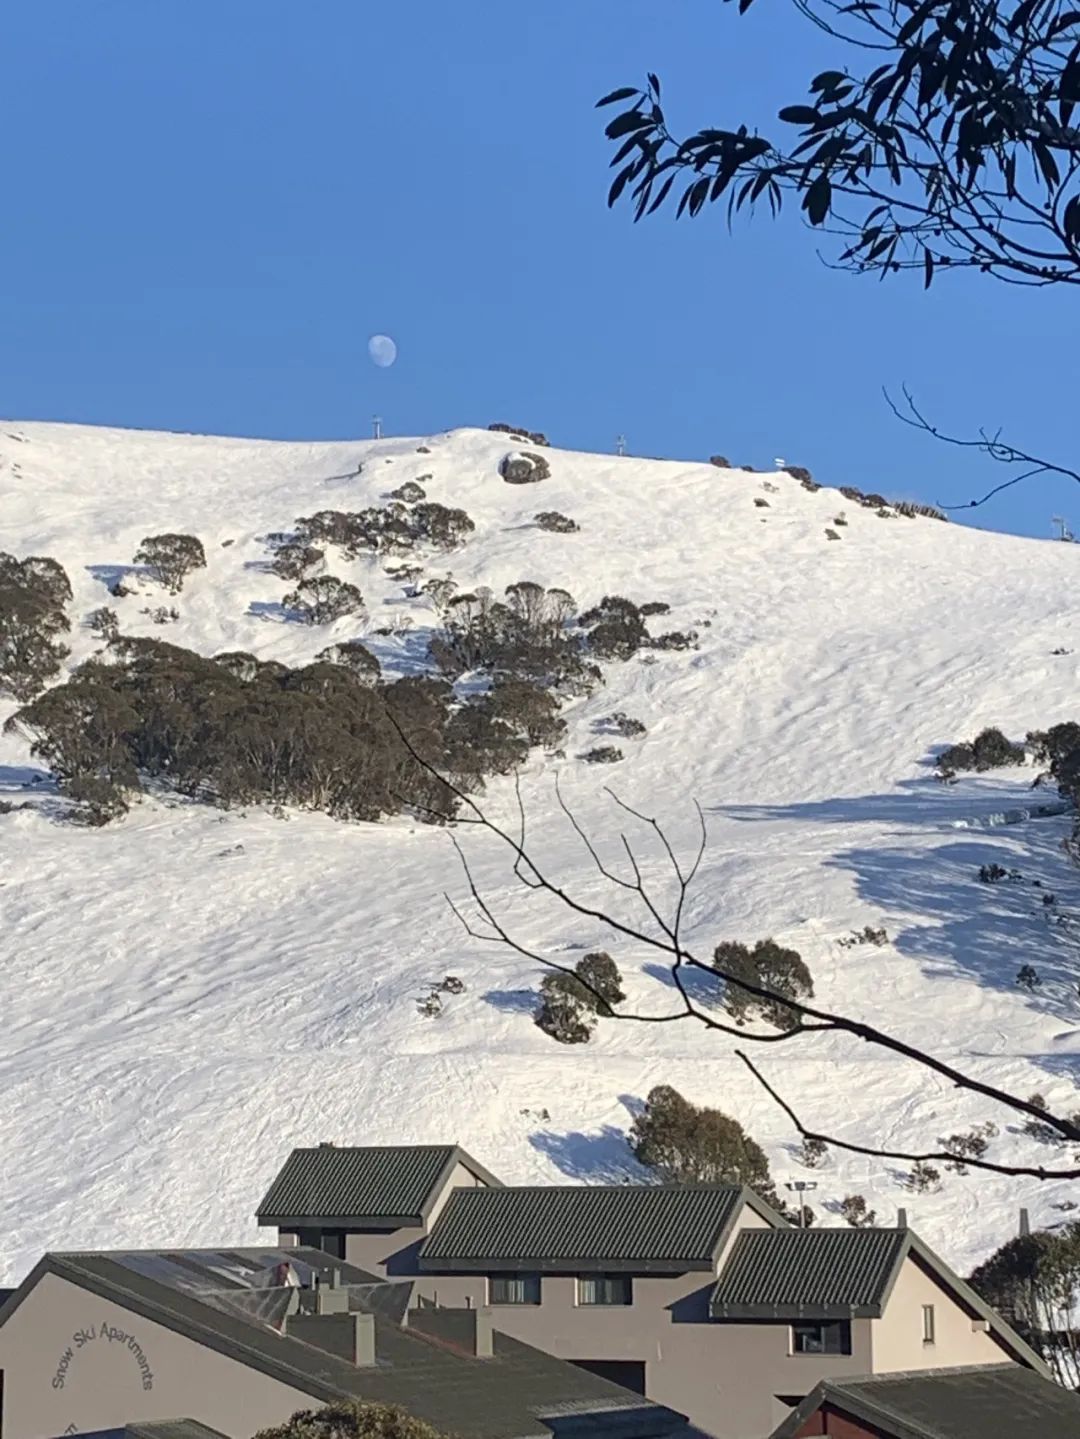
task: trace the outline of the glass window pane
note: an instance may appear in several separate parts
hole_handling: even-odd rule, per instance
[[[489,1300],[490,1304],[515,1305],[540,1303],[540,1283],[539,1276],[534,1274],[510,1274],[489,1277]]]

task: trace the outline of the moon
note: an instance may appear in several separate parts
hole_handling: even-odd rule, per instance
[[[397,346],[392,338],[383,334],[377,334],[370,337],[368,344],[369,355],[374,364],[382,369],[393,365],[397,357]]]

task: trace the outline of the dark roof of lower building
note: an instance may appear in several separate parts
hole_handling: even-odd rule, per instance
[[[123,1432],[125,1439],[226,1439],[220,1432],[197,1421],[186,1418],[168,1420],[128,1423]]]
[[[748,1190],[737,1186],[586,1185],[454,1190],[441,1212],[420,1252],[420,1268],[428,1272],[521,1270],[555,1272],[560,1270],[662,1272],[714,1271],[716,1258],[745,1202],[777,1224],[785,1222]]]
[[[810,1417],[824,1407],[849,1415],[893,1439],[988,1439],[998,1435],[1012,1439],[1032,1434],[1040,1439],[1076,1439],[1080,1432],[1080,1396],[1019,1365],[1006,1365],[890,1374],[864,1378],[825,1380],[776,1429],[771,1439],[793,1439]]]
[[[384,1281],[317,1250],[256,1248],[209,1251],[145,1251],[46,1255],[0,1313],[2,1327],[45,1273],[51,1273],[266,1375],[320,1402],[351,1400],[396,1404],[458,1439],[551,1439],[552,1433],[594,1435],[599,1439],[649,1439],[670,1434],[685,1423],[682,1415],[500,1333],[494,1333],[492,1357],[478,1357],[404,1322],[412,1283]],[[375,1364],[360,1366],[287,1332],[287,1315],[316,1279],[345,1289],[349,1311],[373,1315]],[[274,1285],[273,1270],[287,1260],[300,1282],[301,1290]],[[176,1435],[153,1439],[207,1439],[207,1435]]]
[[[783,1230],[745,1230],[738,1236],[714,1290],[710,1307],[717,1318],[879,1317],[898,1266],[907,1251],[910,1234],[906,1229],[794,1228]]]
[[[395,1226],[422,1225],[457,1164],[462,1163],[486,1184],[497,1186],[500,1182],[457,1146],[380,1146],[344,1147],[327,1144],[293,1150],[257,1209],[257,1219],[261,1225],[333,1227],[333,1221],[357,1226],[382,1223]]]

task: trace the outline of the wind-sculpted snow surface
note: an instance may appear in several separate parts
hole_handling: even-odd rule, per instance
[[[109,605],[123,634],[155,636],[209,655],[234,650],[296,666],[330,646],[361,638],[389,678],[421,672],[438,615],[424,583],[452,573],[461,593],[531,580],[570,592],[581,611],[612,595],[671,607],[649,630],[697,635],[688,649],[647,649],[603,664],[603,687],[566,703],[563,755],[534,750],[521,780],[533,844],[548,869],[586,903],[619,905],[557,807],[553,781],[613,864],[628,817],[613,810],[607,785],[691,849],[701,802],[710,840],[685,921],[692,949],[771,937],[802,954],[820,1003],[869,1020],[1024,1095],[1039,1090],[1061,1114],[1079,1110],[1078,875],[1061,850],[1069,815],[980,824],[1055,797],[1029,793],[1031,766],[938,783],[933,753],[995,724],[1012,738],[1079,714],[1076,645],[1079,550],[847,506],[835,490],[706,465],[544,451],[543,504],[580,527],[561,534],[536,525],[537,490],[501,479],[511,437],[480,431],[363,443],[288,444],[14,423],[0,426],[0,551],[56,557],[72,579],[70,668],[101,648],[84,617]],[[101,830],[76,827],[25,740],[9,732],[0,748],[0,1034],[0,1282],[15,1282],[45,1249],[253,1241],[253,1207],[291,1146],[320,1142],[458,1141],[510,1182],[587,1182],[635,1174],[624,1135],[646,1092],[660,1082],[735,1116],[767,1151],[778,1184],[803,1175],[790,1125],[732,1055],[733,1042],[686,1025],[631,1025],[602,1017],[589,1044],[559,1046],[530,1022],[540,973],[530,962],[467,939],[442,896],[468,897],[447,832],[407,818],[353,825],[310,813],[225,810],[160,792]],[[893,1147],[926,1147],[985,1118],[998,1123],[993,1158],[1051,1164],[1068,1152],[1021,1133],[1012,1118],[889,1056],[833,1035],[756,1049],[757,1063],[814,1127]],[[818,1220],[835,1224],[841,1198],[861,1192],[885,1223],[898,1209],[961,1270],[1013,1233],[1021,1204],[1039,1225],[1066,1217],[1072,1186],[948,1172],[940,1193],[908,1194],[902,1164],[829,1154],[813,1174]],[[291,535],[297,517],[382,506],[407,481],[476,525],[454,551],[418,544],[407,556],[326,550],[325,570],[361,590],[366,612],[311,626],[290,618],[268,535]],[[524,944],[571,962],[590,949],[610,950],[625,978],[629,1006],[658,1013],[674,1001],[657,956],[516,890],[503,852],[464,825],[457,829],[479,884]],[[144,536],[195,535],[207,557],[170,596],[133,562]],[[610,742],[612,714],[634,717],[646,731],[618,741],[620,763],[587,765],[580,756]],[[483,800],[498,817],[512,813],[513,783],[492,779]],[[647,879],[669,890],[664,858],[638,833]],[[449,973],[465,983],[434,1006],[417,1003]],[[886,945],[840,943],[868,925],[887,931]],[[995,863],[1021,877],[981,885],[978,868]],[[1031,994],[1014,982],[1024,962],[1042,978]]]

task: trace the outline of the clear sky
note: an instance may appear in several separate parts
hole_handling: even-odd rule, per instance
[[[908,382],[935,420],[959,429],[1004,426],[1007,437],[1077,465],[1078,300],[1063,287],[1042,293],[946,274],[924,295],[917,278],[861,279],[827,271],[793,208],[776,224],[762,216],[728,234],[720,208],[688,223],[664,213],[633,227],[628,209],[606,210],[609,150],[595,99],[656,69],[674,125],[768,123],[837,52],[780,0],[758,0],[745,18],[719,0],[501,0],[14,0],[5,11],[3,222],[0,226],[0,411],[8,416],[272,437],[366,436],[377,411],[387,433],[423,433],[499,419],[546,431],[555,444],[607,451],[622,432],[633,454],[703,458],[715,452],[764,468],[776,455],[809,466],[820,480],[952,504],[1004,478],[998,468],[903,430],[885,409],[880,387]],[[1080,486],[1036,480],[976,513],[981,524],[1047,536],[1054,512],[1080,524]],[[365,347],[373,331],[394,336],[400,356],[392,370],[373,367]]]

